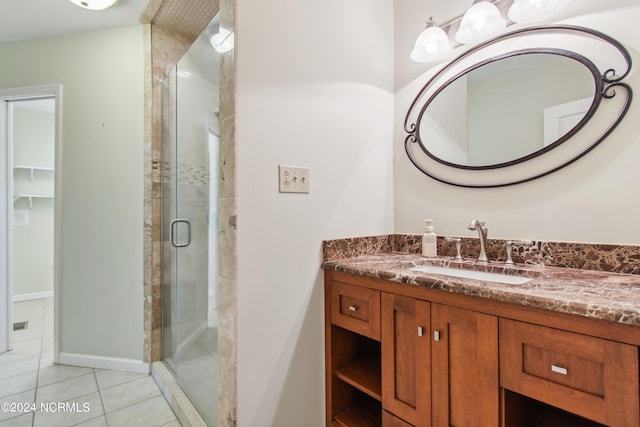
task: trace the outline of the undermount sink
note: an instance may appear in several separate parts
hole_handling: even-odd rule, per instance
[[[435,274],[484,281],[506,284],[523,284],[531,281],[534,278],[506,274],[495,272],[490,272],[470,270],[440,266],[426,265],[422,265],[420,266],[412,267],[411,271],[429,274]]]

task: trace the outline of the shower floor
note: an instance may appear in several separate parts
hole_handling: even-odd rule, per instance
[[[174,358],[166,358],[165,363],[172,368],[177,377],[177,382],[192,403],[209,426],[217,426],[217,395],[218,375],[217,328],[207,328],[192,343],[185,348]],[[178,366],[176,370],[176,361]]]

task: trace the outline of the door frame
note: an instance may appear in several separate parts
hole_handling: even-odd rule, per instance
[[[0,193],[0,271],[6,272],[0,276],[0,312],[7,314],[0,317],[0,352],[5,351],[12,348],[12,304],[13,300],[11,243],[13,215],[13,167],[11,159],[12,147],[8,139],[8,133],[9,127],[7,106],[8,101],[16,101],[36,98],[53,97],[55,105],[55,119],[54,142],[55,146],[54,197],[54,326],[53,334],[54,360],[57,364],[60,351],[59,344],[59,316],[60,312],[62,249],[61,241],[62,233],[61,201],[62,129],[62,84],[49,84],[34,86],[0,89],[0,187],[4,187]]]

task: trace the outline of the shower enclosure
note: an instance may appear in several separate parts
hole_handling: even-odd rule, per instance
[[[217,424],[217,382],[218,367],[217,344],[217,208],[219,133],[219,55],[210,43],[210,37],[217,32],[217,16],[162,83],[162,187],[161,191],[162,275],[162,334],[163,360],[175,376],[178,383],[210,427]]]

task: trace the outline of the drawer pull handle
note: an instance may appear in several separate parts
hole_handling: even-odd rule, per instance
[[[348,307],[349,311],[354,312],[358,311],[357,310],[357,307],[353,305],[351,305]]]
[[[440,332],[438,330],[434,330],[433,334],[434,338],[434,341],[440,341]]]
[[[418,329],[418,336],[421,337],[425,334],[424,333],[423,327],[419,326]]]
[[[567,375],[568,373],[568,372],[567,368],[555,365],[551,365],[551,371],[562,375]]]

